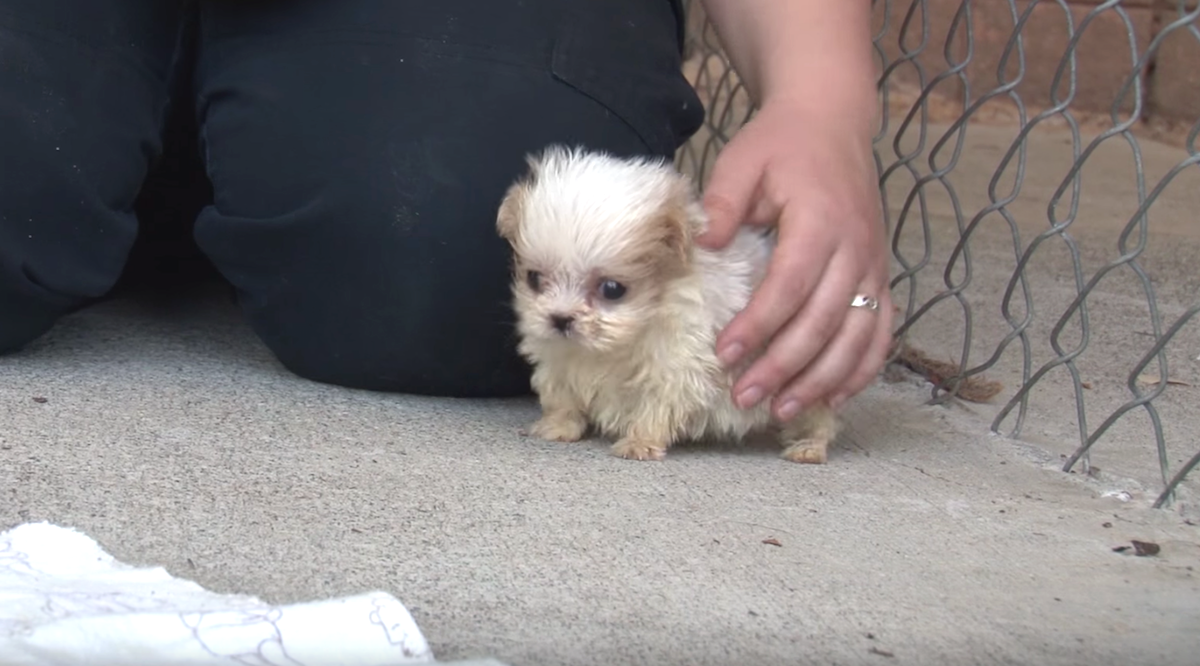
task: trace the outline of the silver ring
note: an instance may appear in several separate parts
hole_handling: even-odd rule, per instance
[[[863,294],[857,294],[850,303],[850,307],[855,308],[863,308],[871,310],[877,310],[879,306],[878,300]]]

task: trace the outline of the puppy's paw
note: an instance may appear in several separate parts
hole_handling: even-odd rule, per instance
[[[624,437],[615,443],[611,449],[613,455],[623,458],[642,461],[663,460],[666,455],[667,446],[660,442],[634,437]]]
[[[790,444],[783,452],[782,457],[792,462],[807,464],[826,464],[828,456],[827,451],[829,442],[825,439],[804,439]]]
[[[828,457],[828,446],[837,437],[840,427],[838,419],[830,409],[822,405],[801,414],[783,427],[782,434],[784,449],[782,456],[789,461],[805,464],[826,464]]]
[[[563,442],[576,442],[582,439],[587,429],[587,422],[582,416],[562,413],[552,413],[542,417],[528,429],[527,434],[545,440]]]

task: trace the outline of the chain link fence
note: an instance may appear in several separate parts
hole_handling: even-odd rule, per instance
[[[1200,162],[1195,146],[1200,129],[1200,11],[1195,0],[1025,0],[873,0],[880,101],[875,153],[891,250],[893,297],[899,309],[893,362],[920,372],[931,385],[930,403],[964,407],[988,417],[992,431],[1058,449],[1062,470],[1116,482],[1115,470],[1144,482],[1156,508],[1176,503],[1200,461]],[[720,149],[755,112],[698,1],[689,0],[685,71],[709,109],[705,127],[678,153],[678,166],[704,183]]]

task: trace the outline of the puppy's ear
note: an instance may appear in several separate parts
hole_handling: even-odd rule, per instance
[[[515,243],[524,214],[526,202],[532,190],[537,183],[539,173],[542,166],[542,156],[528,153],[525,157],[526,171],[514,181],[507,190],[498,210],[496,224],[498,234],[511,244]]]
[[[680,198],[663,208],[656,223],[660,245],[665,253],[663,257],[672,266],[683,269],[690,268],[694,238],[703,230],[704,223],[703,209],[699,204],[686,198]]]
[[[522,179],[509,187],[498,209],[496,224],[498,234],[504,239],[512,243],[516,240],[524,212],[525,204],[529,191],[529,183]]]

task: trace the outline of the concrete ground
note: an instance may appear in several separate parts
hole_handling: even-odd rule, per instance
[[[82,529],[120,560],[165,568],[219,592],[242,592],[282,604],[382,588],[406,602],[441,660],[494,657],[514,666],[630,664],[947,664],[1194,664],[1200,640],[1200,526],[1187,508],[1151,510],[1155,479],[1144,419],[1122,427],[1098,454],[1099,478],[1057,472],[1061,454],[1073,448],[1068,385],[1054,377],[1035,395],[1024,443],[988,434],[987,422],[1013,390],[1013,362],[1007,360],[989,374],[1007,383],[998,405],[925,406],[929,388],[914,377],[877,384],[848,407],[849,430],[825,467],[785,464],[774,447],[680,448],[659,464],[611,458],[604,443],[549,444],[517,435],[537,412],[530,401],[452,401],[346,390],[299,380],[278,366],[219,291],[198,290],[171,302],[126,298],[77,313],[28,350],[0,361],[0,530],[25,521],[45,520]],[[1100,302],[1115,307],[1086,364],[1099,412],[1121,399],[1121,368],[1142,325],[1126,281],[1103,286]],[[1179,204],[1154,264],[1165,311],[1178,312],[1196,295],[1197,207]],[[1003,334],[989,300],[1004,284],[1002,233],[976,248],[979,314],[975,334],[984,346]],[[1174,457],[1185,459],[1197,448],[1197,390],[1178,386],[1163,397]],[[962,315],[941,307],[914,334],[914,342],[935,356],[957,357]],[[995,137],[981,129],[955,180],[961,195],[979,202]],[[1181,335],[1172,372],[1200,387],[1199,336],[1194,325]],[[1046,209],[1036,198],[1060,163],[1046,156],[1030,165],[1029,225]],[[1060,267],[1047,259],[1033,271],[1051,313],[1064,294]],[[1160,544],[1155,557],[1113,551],[1133,539]],[[930,218],[939,240],[955,231],[944,207]],[[1091,191],[1094,202],[1126,196],[1113,185]],[[1114,251],[1114,241],[1083,251],[1094,259]],[[1113,489],[1131,491],[1132,501],[1104,495]],[[1033,340],[1044,354],[1044,327]]]

